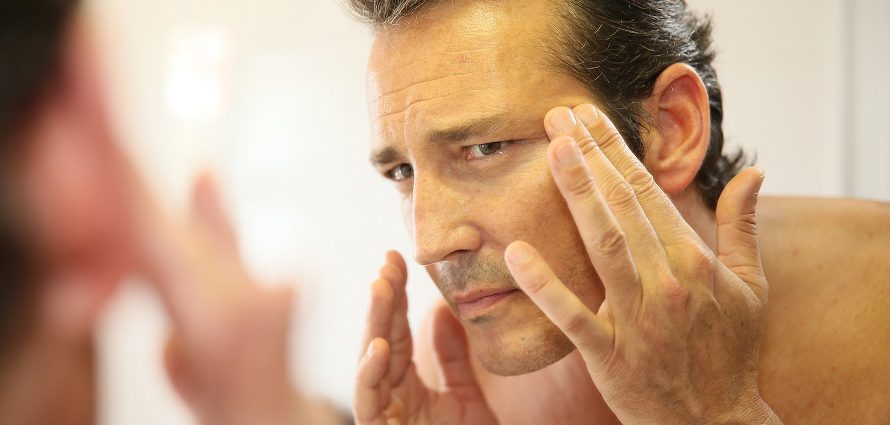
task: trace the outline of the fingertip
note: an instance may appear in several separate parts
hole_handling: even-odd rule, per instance
[[[597,123],[600,115],[598,109],[594,105],[590,104],[582,104],[575,107],[573,111],[576,116],[587,129]]]
[[[522,267],[526,266],[532,259],[536,253],[535,249],[529,243],[522,241],[516,241],[507,246],[505,253],[505,259],[508,265],[512,265]]]
[[[284,308],[289,309],[293,305],[296,300],[297,292],[296,288],[291,284],[276,286],[273,290],[274,295],[279,301]]]
[[[551,139],[550,145],[548,148],[548,161],[553,175],[558,183],[562,179],[566,172],[575,170],[575,167],[584,163],[584,154],[578,140],[571,136],[563,135]]]
[[[577,124],[573,111],[569,108],[565,106],[559,106],[552,108],[544,117],[545,129],[551,139],[555,138],[570,132]]]
[[[213,207],[218,198],[216,180],[212,172],[205,170],[198,174],[193,184],[192,191],[192,201],[194,207],[204,209]]]
[[[557,106],[550,109],[545,116],[545,122],[550,125],[552,119],[554,118],[556,114],[561,114],[567,112],[572,113],[571,109],[565,106]]]
[[[759,195],[765,180],[765,172],[760,167],[749,167],[742,171],[729,182],[718,200],[717,210],[718,216],[723,217],[736,214],[754,211],[758,202]]]
[[[405,260],[403,256],[399,252],[394,250],[389,250],[386,255],[386,259],[388,263],[392,264],[402,271],[403,275],[407,277],[407,265]]]
[[[759,195],[760,190],[761,190],[766,178],[766,173],[762,168],[758,167],[750,167],[752,173],[756,173],[756,185],[754,191],[755,195]]]
[[[372,282],[370,287],[372,303],[377,303],[392,302],[394,298],[394,292],[390,283],[384,279],[377,279]]]
[[[390,263],[388,263],[379,269],[378,273],[380,278],[387,281],[391,285],[395,288],[405,286],[406,280],[401,270],[396,266]]]

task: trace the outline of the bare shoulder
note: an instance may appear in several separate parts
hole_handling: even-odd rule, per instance
[[[764,265],[770,285],[770,303],[764,342],[761,371],[764,396],[782,413],[787,423],[834,423],[854,417],[861,423],[887,423],[890,417],[890,364],[885,359],[890,347],[890,260],[890,204],[865,201],[781,198],[764,198],[758,218],[760,227]]]
[[[830,238],[838,242],[847,241],[858,244],[872,242],[885,244],[890,243],[890,204],[875,201],[840,199],[795,198],[763,197],[758,206],[758,217],[763,231],[767,232],[764,236],[768,238],[772,235],[781,236],[787,243],[806,242]]]
[[[886,286],[889,282],[886,276],[890,263],[888,253],[890,249],[890,204],[872,201],[793,198],[764,198],[759,206],[758,219],[760,228],[764,266],[768,273],[783,280],[797,280],[794,276],[828,276],[847,275],[859,285],[867,281]]]

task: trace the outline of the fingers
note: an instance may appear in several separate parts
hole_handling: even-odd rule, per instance
[[[165,345],[163,357],[166,371],[172,385],[178,394],[190,407],[194,407],[196,398],[197,390],[191,386],[194,382],[194,377],[188,376],[189,370],[186,359],[183,358],[184,353],[180,342],[175,333],[169,336]]]
[[[365,333],[362,345],[362,356],[368,350],[372,341],[376,339],[388,339],[391,331],[394,307],[393,304],[393,293],[391,285],[383,279],[378,279],[373,282],[370,288],[371,297],[371,301],[366,321]]]
[[[395,386],[400,383],[411,362],[413,355],[413,341],[408,318],[408,300],[406,291],[407,277],[407,266],[401,255],[394,251],[389,251],[386,257],[386,264],[380,269],[380,276],[391,285],[393,296],[393,309],[392,324],[388,337],[391,353],[390,375]]]
[[[526,242],[513,242],[507,249],[505,254],[506,262],[514,278],[522,290],[571,341],[585,356],[594,355],[600,360],[612,350],[614,332],[612,326],[597,316],[582,303],[580,299],[563,284],[535,249]]]
[[[216,184],[211,174],[203,174],[197,180],[193,188],[191,210],[192,219],[204,226],[217,243],[233,253],[238,253],[238,243],[236,233],[227,213],[226,212]]]
[[[460,399],[465,400],[479,400],[482,396],[482,392],[477,382],[471,361],[467,338],[463,326],[445,304],[439,306],[434,313],[432,325],[433,329],[433,344],[440,369],[440,380],[444,390],[450,392]]]
[[[356,381],[353,407],[353,411],[357,425],[387,425],[387,420],[384,412],[390,401],[390,395],[385,383],[388,370],[390,353],[388,344],[382,339],[374,339],[369,343],[367,352],[360,363]]]
[[[749,284],[764,282],[755,215],[758,195],[764,180],[764,172],[757,168],[748,168],[735,177],[727,186],[719,200],[716,213],[717,223],[718,258],[724,265]],[[759,296],[765,296],[764,288],[754,288],[760,289]]]
[[[390,404],[390,389],[403,379],[412,361],[412,341],[407,315],[407,297],[405,290],[407,279],[407,267],[402,257],[397,252],[389,252],[386,263],[380,270],[379,278],[371,284],[371,306],[368,313],[363,347],[367,353],[361,361],[356,393],[355,409],[357,423],[386,424],[385,408]],[[381,369],[387,372],[382,374]]]
[[[700,240],[697,235],[686,222],[668,197],[659,187],[652,176],[628,146],[611,120],[590,104],[576,106],[573,111],[596,141],[605,156],[633,190],[639,203],[664,246],[668,246]]]
[[[195,310],[208,309],[212,306],[237,305],[254,295],[258,288],[242,263],[237,251],[234,233],[223,209],[212,180],[205,176],[197,182],[194,189],[191,216],[191,220],[184,223],[174,223],[158,212],[145,221],[140,244],[140,253],[142,270],[148,279],[159,291],[174,321],[179,324],[192,325],[186,317],[194,316]]]
[[[556,128],[569,135],[554,137],[549,148],[549,159],[554,178],[569,207],[589,255],[606,288],[608,297],[612,298],[617,311],[626,311],[638,301],[645,289],[640,282],[651,282],[661,270],[667,268],[667,259],[658,237],[636,199],[634,191],[603,154],[591,136],[583,126],[578,124],[571,110],[567,108],[554,108],[546,118],[552,135]]]

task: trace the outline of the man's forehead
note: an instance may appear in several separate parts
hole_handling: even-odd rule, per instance
[[[486,95],[486,91],[495,88],[496,81],[505,79],[503,67],[493,51],[491,55],[481,49],[475,52],[459,51],[452,51],[430,54],[420,58],[412,58],[405,56],[393,56],[394,61],[402,60],[398,67],[388,71],[373,70],[369,72],[368,89],[369,106],[373,112],[372,119],[383,120],[407,111],[410,107],[429,102],[441,104],[451,98],[462,97],[453,101],[469,101],[473,96]]]
[[[403,133],[410,125],[416,128],[447,127],[475,117],[489,117],[505,112],[513,96],[522,95],[516,89],[526,84],[536,69],[543,68],[540,51],[541,35],[535,31],[527,31],[535,24],[526,22],[521,32],[515,31],[513,21],[521,19],[525,12],[517,10],[516,2],[467,1],[443,1],[393,27],[381,30],[375,41],[368,72],[368,101],[375,133],[383,138],[398,138],[404,134],[385,134],[389,132]]]

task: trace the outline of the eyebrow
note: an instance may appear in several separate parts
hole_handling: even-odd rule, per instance
[[[491,134],[503,131],[517,124],[508,118],[508,114],[502,113],[495,115],[476,119],[447,128],[434,130],[426,134],[424,139],[430,143],[435,144],[445,144],[460,143],[474,136],[485,134]],[[388,146],[372,153],[370,159],[371,164],[377,167],[393,162],[401,155],[396,148],[392,146]]]

